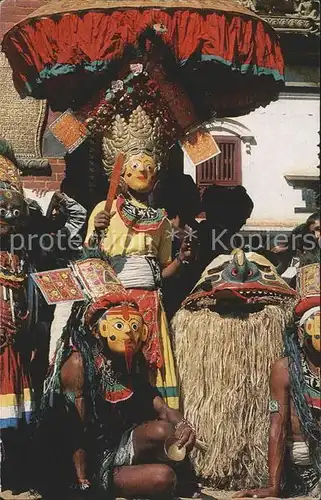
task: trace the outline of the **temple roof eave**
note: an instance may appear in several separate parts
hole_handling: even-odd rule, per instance
[[[320,35],[320,24],[319,20],[307,18],[301,18],[294,15],[284,14],[286,15],[262,15],[261,17],[269,24],[279,33],[299,34],[308,35]]]

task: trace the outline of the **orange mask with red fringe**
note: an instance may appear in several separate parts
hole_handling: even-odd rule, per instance
[[[148,330],[136,305],[129,302],[127,296],[120,294],[107,295],[103,297],[92,305],[89,310],[89,322],[92,324],[93,334],[97,337],[105,341],[109,352],[114,356],[125,357],[127,370],[122,373],[115,371],[114,362],[105,355],[104,351],[100,351],[95,357],[95,362],[96,368],[101,374],[101,388],[104,399],[110,403],[115,404],[128,400],[133,394],[131,375],[134,355],[138,352],[145,341],[147,337]]]
[[[110,351],[116,354],[125,356],[128,371],[130,372],[132,367],[132,358],[139,350],[147,337],[147,327],[144,323],[143,318],[136,308],[128,304],[123,304],[108,309],[100,318],[97,323],[97,330],[102,338],[106,339],[107,344]]]

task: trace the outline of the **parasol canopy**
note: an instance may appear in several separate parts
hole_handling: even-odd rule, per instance
[[[146,31],[153,29],[175,61],[180,79],[199,113],[201,120],[207,120],[214,114],[219,117],[243,115],[276,99],[284,83],[284,64],[277,34],[268,24],[252,12],[230,0],[54,0],[48,2],[9,30],[4,36],[2,47],[12,68],[15,85],[21,97],[30,96],[40,99],[47,98],[53,109],[64,111],[69,107],[74,108],[98,86],[106,87],[117,73],[115,66],[123,57],[126,50],[141,51],[140,38]],[[148,54],[148,43],[143,50]]]

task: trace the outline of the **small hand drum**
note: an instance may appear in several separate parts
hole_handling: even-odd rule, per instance
[[[186,453],[186,447],[184,446],[181,448],[178,447],[178,442],[176,438],[174,437],[170,437],[165,441],[164,448],[165,453],[169,460],[177,462],[183,461],[185,459]]]

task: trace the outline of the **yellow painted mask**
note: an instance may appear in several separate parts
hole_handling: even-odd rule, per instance
[[[143,342],[146,340],[148,331],[141,314],[134,308],[126,305],[116,306],[111,308],[102,315],[98,322],[98,331],[101,337],[105,338],[110,351],[116,354],[125,356],[128,370],[131,369],[133,355],[138,352]]]
[[[311,340],[313,348],[317,351],[320,352],[320,343],[321,345],[320,338],[320,311],[316,311],[306,320],[303,327],[304,329],[304,335],[307,340]]]
[[[148,192],[152,189],[156,179],[157,170],[154,158],[144,153],[131,156],[125,164],[125,170],[123,176],[125,181],[129,188],[135,191],[140,193],[144,193]]]

